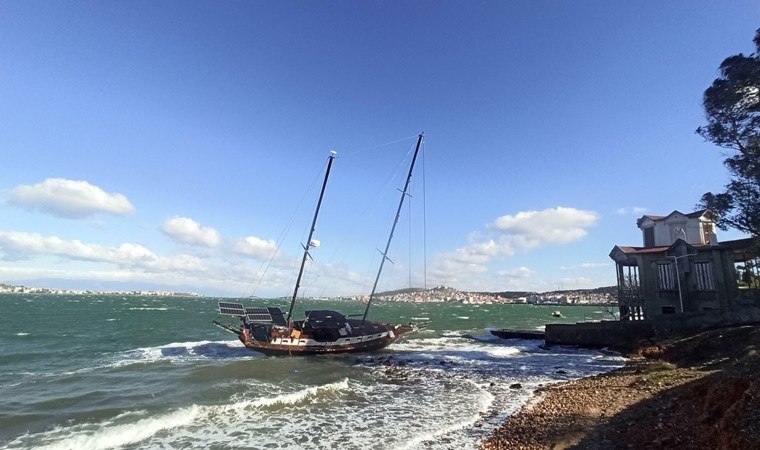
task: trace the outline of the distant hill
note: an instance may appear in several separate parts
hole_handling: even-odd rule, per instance
[[[410,294],[427,290],[423,288],[407,288],[403,289],[380,292],[375,295],[379,297],[387,296],[391,296],[403,294]]]
[[[378,297],[399,295],[404,294],[410,294],[425,291],[439,291],[449,293],[491,295],[506,298],[518,298],[536,294],[541,295],[567,295],[565,296],[597,294],[601,295],[608,294],[612,296],[617,296],[617,286],[610,286],[588,289],[562,290],[542,292],[524,291],[504,291],[498,292],[476,291],[459,291],[454,288],[443,286],[428,289],[420,288],[409,288],[383,292],[376,294]]]

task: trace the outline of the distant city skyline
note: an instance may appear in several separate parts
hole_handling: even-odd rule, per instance
[[[113,2],[69,3],[0,1],[0,149],[4,169],[0,188],[0,283],[95,288],[99,285],[196,292],[206,295],[278,297],[291,295],[315,196],[314,187],[331,149],[338,154],[315,237],[322,245],[313,251],[301,293],[307,297],[369,294],[395,208],[409,151],[420,131],[426,134],[421,164],[415,174],[409,210],[405,207],[379,290],[445,285],[466,291],[550,291],[615,285],[615,268],[608,255],[614,245],[641,245],[637,217],[692,211],[703,193],[721,191],[728,178],[722,151],[694,133],[705,122],[701,99],[726,56],[753,51],[752,38],[760,23],[760,4],[742,0],[724,4],[706,1],[580,2],[325,2]],[[743,237],[734,231],[717,231],[720,241]],[[424,246],[417,230],[425,227]]]
[[[438,286],[433,288],[423,289],[405,289],[378,293],[378,300],[394,302],[424,302],[463,301],[467,303],[546,303],[609,304],[616,304],[614,296],[610,291],[614,286],[591,289],[584,289],[564,291],[532,292],[475,292],[461,291],[452,287]],[[0,282],[0,294],[21,295],[25,294],[60,295],[85,295],[171,297],[203,297],[203,294],[192,292],[134,289],[99,290],[50,288],[38,286],[8,285]],[[368,295],[357,296],[309,297],[324,300],[335,299],[352,300],[366,302]],[[289,297],[278,297],[283,300]]]

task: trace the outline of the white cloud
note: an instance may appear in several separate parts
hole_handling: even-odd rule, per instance
[[[539,211],[533,211],[521,212],[513,216],[507,215],[497,218],[489,228],[503,235],[509,236],[517,248],[529,248],[536,247],[551,243],[567,243],[576,241],[587,234],[586,228],[593,226],[599,218],[596,212],[563,207],[558,207]]]
[[[220,234],[214,228],[202,226],[197,222],[189,218],[176,216],[165,220],[162,231],[171,238],[176,241],[193,245],[200,245],[208,247],[215,247],[221,242]]]
[[[558,207],[539,211],[520,212],[515,215],[507,215],[499,217],[484,230],[473,234],[469,245],[457,249],[452,252],[436,255],[431,264],[430,275],[436,282],[449,285],[463,285],[471,277],[488,273],[488,264],[496,258],[513,255],[517,252],[553,244],[566,244],[579,240],[587,234],[586,230],[596,224],[598,217],[597,212],[564,207]]]
[[[233,251],[240,254],[264,258],[274,254],[278,250],[274,240],[266,240],[253,236],[249,236],[247,237],[238,239],[233,242]]]
[[[0,248],[7,257],[13,259],[28,259],[34,256],[40,256],[51,255],[73,260],[108,263],[123,267],[128,267],[155,270],[195,271],[202,268],[202,263],[198,258],[187,255],[179,255],[171,258],[157,256],[148,249],[138,244],[124,243],[117,247],[109,247],[96,244],[89,244],[76,240],[67,241],[55,236],[45,236],[34,233],[0,231]]]
[[[120,215],[130,214],[134,212],[134,207],[124,195],[117,193],[109,194],[100,188],[85,181],[81,181],[58,178],[50,178],[40,183],[32,185],[20,185],[10,191],[8,203],[60,217],[78,219],[87,217],[100,212],[105,212]]]
[[[561,278],[559,281],[559,285],[554,287],[553,289],[560,290],[567,290],[582,289],[589,286],[594,286],[595,282],[591,279],[586,277],[578,277],[574,278]],[[596,283],[596,287],[599,287],[598,283]]]
[[[57,236],[22,232],[0,231],[0,260],[29,260],[29,265],[52,256],[53,266],[38,269],[26,268],[27,262],[4,265],[25,271],[23,276],[33,279],[34,272],[43,278],[53,278],[56,270],[61,278],[75,279],[124,280],[175,285],[198,286],[200,291],[214,289],[232,294],[283,295],[292,290],[298,264],[295,258],[279,254],[275,264],[256,270],[247,266],[238,255],[247,255],[262,259],[277,251],[275,242],[253,236],[239,238],[226,245],[219,245],[219,233],[188,218],[175,217],[166,221],[164,231],[206,245],[217,243],[215,249],[195,256],[185,254],[160,256],[139,243],[124,243],[113,246],[63,239]],[[428,265],[428,285],[443,284],[465,290],[493,291],[510,290],[540,290],[545,283],[556,284],[557,277],[514,264],[508,269],[502,266],[504,258],[542,246],[566,244],[584,236],[597,219],[596,213],[568,208],[555,208],[542,211],[534,211],[499,217],[470,237],[469,243],[445,254],[438,254]],[[374,277],[374,269],[363,275],[345,268],[312,261],[301,286],[303,295],[353,294],[367,292]],[[388,271],[388,277],[395,277],[394,271]],[[15,276],[6,270],[6,277]],[[397,287],[388,283],[388,289]]]
[[[607,263],[581,263],[577,265],[573,266],[561,266],[560,269],[563,270],[571,270],[588,269],[605,268],[609,268],[613,266],[612,262]]]
[[[521,278],[527,278],[535,275],[535,271],[523,266],[518,268],[506,270],[499,271],[498,274],[503,277],[508,278],[520,279]]]
[[[639,207],[635,206],[636,207],[622,207],[616,210],[616,213],[620,215],[640,215],[644,214],[647,210],[647,209],[643,207]]]

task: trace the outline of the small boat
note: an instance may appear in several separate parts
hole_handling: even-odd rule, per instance
[[[237,335],[246,348],[270,355],[300,355],[349,352],[369,352],[382,349],[396,341],[405,334],[419,329],[424,324],[398,324],[367,320],[368,314],[388,252],[395,228],[398,222],[404,200],[408,192],[414,166],[424,134],[420,134],[418,138],[396,215],[370,295],[361,318],[349,318],[339,312],[331,310],[320,310],[306,311],[304,320],[293,320],[292,315],[305,265],[310,256],[309,249],[318,245],[312,238],[332,165],[336,153],[331,151],[308,238],[306,242],[300,268],[287,315],[278,307],[245,307],[242,303],[219,302],[219,311],[221,315],[239,317],[240,324],[224,323],[217,320],[212,321],[215,325]]]

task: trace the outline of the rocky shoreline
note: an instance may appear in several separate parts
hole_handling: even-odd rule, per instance
[[[604,374],[542,388],[537,391],[535,399],[505,421],[481,446],[481,450],[524,449],[663,449],[668,448],[691,449],[760,449],[760,326],[745,326],[708,331],[692,337],[650,343],[627,354],[630,359],[624,367]]]

